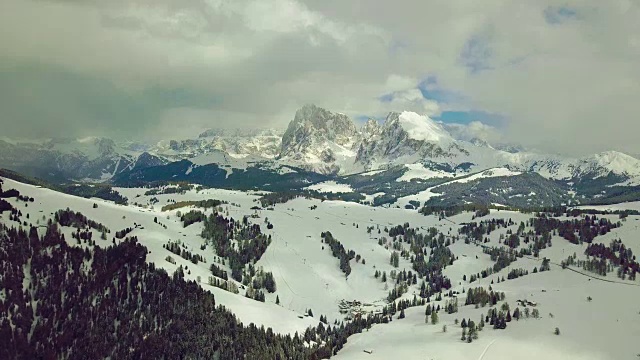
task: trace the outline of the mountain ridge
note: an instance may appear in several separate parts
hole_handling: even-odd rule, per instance
[[[0,140],[0,166],[56,182],[124,182],[143,179],[147,181],[179,179],[187,181],[229,185],[222,180],[210,181],[201,177],[209,173],[226,180],[233,173],[258,174],[271,180],[267,182],[242,178],[243,187],[272,188],[272,182],[288,173],[286,182],[301,188],[308,181],[330,177],[338,179],[369,172],[369,182],[379,187],[366,188],[401,196],[425,190],[424,185],[440,178],[456,178],[495,168],[505,168],[515,173],[536,173],[549,180],[558,182],[585,199],[600,199],[614,193],[620,196],[640,186],[640,160],[618,151],[607,151],[579,158],[539,153],[512,146],[496,146],[482,139],[461,140],[448,131],[446,126],[426,116],[407,111],[390,113],[383,123],[371,118],[359,127],[348,116],[308,104],[299,109],[285,131],[274,129],[208,129],[192,139],[164,140],[154,144],[132,143],[118,143],[111,139],[98,137],[75,139],[51,139],[27,142]],[[298,169],[308,175],[296,175],[292,169]],[[190,161],[179,166],[168,166],[184,160]],[[202,166],[215,165],[209,171]],[[323,176],[309,177],[310,172]]]

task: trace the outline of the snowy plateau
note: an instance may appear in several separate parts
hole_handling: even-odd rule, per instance
[[[307,328],[319,326],[320,318],[331,326],[378,314],[388,320],[351,335],[333,359],[598,359],[637,359],[640,353],[637,340],[640,334],[640,281],[635,280],[636,256],[626,257],[621,267],[622,252],[613,251],[613,256],[602,260],[600,251],[585,252],[598,246],[608,248],[619,239],[628,251],[640,248],[640,219],[638,202],[580,207],[583,212],[550,214],[493,209],[481,214],[471,211],[424,215],[413,209],[369,206],[353,202],[296,197],[280,202],[262,203],[271,193],[262,191],[242,191],[190,186],[176,192],[174,186],[113,188],[129,200],[126,206],[95,198],[81,198],[2,177],[2,191],[17,190],[22,197],[33,197],[32,203],[7,194],[4,200],[22,213],[17,223],[7,210],[0,214],[0,222],[9,228],[30,223],[44,232],[43,226],[59,210],[68,208],[114,231],[131,228],[127,236],[135,236],[148,250],[147,260],[171,274],[180,267],[189,270],[183,275],[214,295],[217,303],[232,311],[243,324],[262,325],[280,334],[304,334]],[[205,225],[199,220],[185,226],[181,215],[197,210],[208,216],[214,212],[259,226],[272,239],[265,252],[250,266],[272,274],[277,288],[273,293],[264,290],[264,302],[247,297],[251,284],[228,277],[237,293],[211,285],[211,263],[230,274],[230,261],[218,255],[202,236]],[[121,239],[102,240],[100,232],[91,228],[93,242],[74,240],[75,227],[61,227],[69,246],[89,248],[110,246]],[[346,259],[350,269],[347,275],[332,251],[326,232],[356,256]],[[479,288],[502,295],[493,300],[468,303],[469,292]],[[509,315],[505,329],[491,327],[489,314],[493,311]],[[426,278],[427,289],[438,275],[451,283],[426,296],[422,285]],[[476,177],[510,176],[512,171],[503,168],[477,173]],[[168,249],[171,243],[202,260],[195,263]],[[329,182],[317,185],[317,191],[338,192],[350,190]],[[221,200],[220,206],[203,208],[196,202],[211,199]],[[424,315],[428,308],[439,309],[435,325],[432,316]],[[593,228],[607,223],[607,230],[588,236]],[[409,166],[412,176],[423,174],[425,169]],[[605,263],[599,273],[591,265]],[[594,212],[591,216],[586,211],[619,211],[615,213]],[[473,321],[474,329],[460,327]],[[228,239],[238,248],[241,240]],[[26,277],[24,287],[36,280]],[[447,181],[470,182],[472,178],[452,180]],[[569,223],[582,224],[567,230]],[[443,264],[439,254],[448,254]],[[308,342],[310,348],[319,345],[314,341]],[[426,263],[434,268],[422,271]],[[6,296],[3,288],[0,299]]]

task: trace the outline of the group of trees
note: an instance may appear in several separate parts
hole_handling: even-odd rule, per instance
[[[451,289],[451,281],[441,272],[445,267],[451,265],[455,260],[455,256],[448,247],[453,242],[433,227],[428,229],[426,233],[421,232],[418,228],[411,228],[409,223],[383,229],[391,237],[393,250],[390,256],[390,264],[395,267],[399,267],[400,256],[411,261],[415,274],[401,272],[410,278],[403,277],[400,281],[406,281],[408,285],[417,284],[417,279],[422,277],[423,281],[420,294],[423,299],[443,290]],[[387,247],[387,239],[383,236],[379,241],[379,245]],[[388,296],[393,299],[393,289]],[[386,279],[386,274],[382,273],[384,283]],[[404,248],[407,243],[409,250]]]
[[[492,306],[496,305],[499,301],[503,301],[505,298],[505,294],[502,292],[494,292],[491,288],[487,291],[484,287],[478,287],[467,290],[467,297],[464,305],[479,305],[484,308],[487,305]]]
[[[265,296],[263,291],[258,289],[254,289],[251,285],[250,287],[248,287],[245,293],[245,297],[258,301],[263,302],[265,302]]]
[[[517,268],[519,269],[514,269],[510,270],[507,276],[508,281],[509,280],[516,279],[523,276],[527,275],[530,273],[528,271],[521,268]]]
[[[104,184],[84,184],[74,183],[63,187],[54,189],[69,194],[86,198],[98,198],[115,202],[117,204],[125,205],[128,203],[128,199],[115,190],[113,190],[111,186]]]
[[[0,288],[5,289],[5,296],[0,299],[0,358],[229,358],[316,359],[333,352],[334,347],[343,344],[349,334],[356,331],[354,326],[327,330],[323,329],[324,345],[307,346],[299,336],[276,335],[271,329],[258,328],[254,325],[244,326],[229,312],[216,304],[214,296],[194,282],[185,280],[181,268],[172,276],[145,261],[148,250],[131,238],[106,249],[69,247],[54,223],[41,238],[34,227],[29,230],[0,228],[0,271]],[[359,324],[360,330],[367,324]],[[87,262],[91,268],[85,269]],[[24,268],[30,271],[25,275]]]
[[[467,238],[476,242],[483,242],[483,237],[490,235],[494,231],[501,228],[507,228],[515,224],[511,219],[494,219],[489,219],[478,222],[472,222],[463,224],[459,229],[459,233],[467,236]]]
[[[181,213],[180,219],[183,224],[185,228],[194,223],[203,221],[206,219],[206,215],[202,212],[197,210],[192,210],[186,213],[182,214]]]
[[[13,209],[13,207],[10,203],[3,199],[4,196],[0,196],[0,214],[1,214],[6,211],[9,211]],[[1,178],[0,180],[0,194],[3,194],[2,187],[3,182]]]
[[[9,198],[16,198],[20,201],[29,202],[34,202],[34,198],[32,197],[26,196],[22,196],[18,190],[14,189],[10,189],[6,191],[2,191],[2,183],[0,183],[0,199]]]
[[[208,285],[213,286],[224,290],[230,292],[234,294],[238,294],[239,292],[238,286],[232,281],[228,280],[224,280],[211,276],[209,278]]]
[[[197,265],[200,262],[207,262],[202,255],[193,253],[186,249],[186,245],[182,244],[179,240],[174,242],[170,240],[167,244],[163,244],[163,248]]]
[[[110,233],[110,230],[104,225],[89,219],[80,212],[73,212],[68,208],[64,210],[59,210],[55,213],[54,218],[55,222],[63,226],[79,228],[91,228],[96,230],[102,232]]]
[[[393,289],[391,290],[390,291],[387,297],[387,301],[391,303],[392,302],[400,297],[407,292],[408,288],[406,282],[402,282],[399,284],[395,285]]]
[[[542,215],[544,216],[533,218],[530,221],[536,234],[544,234],[555,233],[574,244],[587,243],[591,243],[595,237],[604,235],[608,233],[612,230],[620,226],[620,223],[612,223],[609,219],[603,218],[599,218],[595,215],[587,215],[583,218],[568,220],[562,220]]]
[[[126,237],[127,235],[133,231],[133,228],[129,227],[126,228],[121,230],[120,230],[115,233],[115,237],[118,239],[122,239]]]
[[[393,267],[398,268],[399,266],[399,259],[400,257],[398,252],[396,251],[391,252],[390,263]]]
[[[211,263],[210,268],[212,275],[218,278],[220,278],[226,281],[227,279],[228,281],[228,275],[226,271],[222,269],[217,265],[215,263]]]
[[[201,236],[208,241],[206,242],[213,246],[217,255],[223,258],[227,258],[231,271],[231,277],[237,281],[242,281],[245,266],[250,263],[255,263],[262,257],[271,241],[270,236],[267,236],[262,233],[259,224],[253,224],[248,221],[248,217],[245,216],[242,221],[237,221],[232,218],[227,218],[215,212],[207,217],[203,222],[204,226]]]
[[[470,319],[463,319],[460,324],[462,329],[462,335],[461,340],[470,343],[474,340],[477,340],[479,331],[482,331],[485,325],[485,321],[482,317],[478,326],[476,323]]]
[[[425,204],[418,212],[426,216],[438,214],[440,219],[453,216],[460,214],[464,212],[478,212],[482,214],[489,211],[489,207],[483,205],[477,204],[468,204],[457,206],[441,206],[427,205]]]
[[[214,209],[219,207],[224,204],[227,204],[228,202],[215,199],[206,199],[208,200],[190,201],[183,201],[177,202],[173,201],[173,202],[162,207],[160,211],[170,211],[185,207],[191,206],[199,208],[203,208],[205,211],[210,208]]]
[[[272,272],[266,272],[261,268],[256,271],[257,272],[253,275],[251,284],[252,288],[257,290],[266,289],[270,293],[276,293],[276,283]]]
[[[410,303],[406,301],[385,308],[386,313],[355,318],[349,323],[339,323],[334,326],[322,324],[305,332],[308,336],[283,336],[253,325],[245,326],[223,307],[216,307],[214,296],[200,287],[196,282],[185,281],[182,266],[172,276],[145,261],[148,251],[132,237],[106,249],[96,248],[76,248],[67,246],[63,236],[53,223],[41,239],[34,227],[29,231],[1,228],[0,233],[0,268],[4,276],[0,279],[0,286],[8,290],[6,298],[0,300],[0,358],[57,358],[61,357],[84,358],[229,358],[318,359],[333,356],[344,346],[348,337],[374,325],[391,321],[391,315],[408,307]],[[23,269],[31,258],[30,282],[23,288],[25,276]],[[226,287],[234,284],[211,277],[210,282]],[[90,263],[91,271],[85,271],[83,263]],[[31,301],[38,301],[38,307],[32,308]]]
[[[429,321],[430,321],[432,325],[436,325],[439,321],[438,310],[439,312],[439,305],[437,309],[434,309],[431,305],[427,305],[426,309],[425,310],[425,323],[429,323]]]
[[[517,254],[514,250],[510,250],[500,247],[494,247],[488,248],[487,247],[483,248],[483,253],[490,255],[491,260],[495,262],[492,269],[494,273],[496,273],[505,268],[509,266],[513,262],[517,260]]]
[[[585,251],[586,256],[594,258],[582,263],[584,269],[606,276],[607,271],[610,267],[607,263],[618,266],[618,270],[617,274],[619,278],[624,279],[628,276],[629,280],[635,280],[637,272],[640,272],[640,267],[632,250],[628,248],[619,240],[612,240],[608,246],[604,244],[590,244]]]
[[[338,240],[334,238],[330,231],[320,233],[324,243],[325,243],[329,246],[332,252],[333,256],[339,259],[341,271],[348,277],[351,272],[350,260],[356,257],[355,251],[351,250],[347,251],[344,247]]]
[[[166,184],[161,187],[158,183],[158,188],[152,189],[145,192],[144,196],[153,196],[163,194],[184,194],[188,191],[194,189],[194,185],[188,183],[182,182],[176,182],[178,183]]]
[[[10,211],[15,208],[7,201],[3,199],[0,199],[0,214],[6,211]]]
[[[297,192],[271,192],[260,197],[259,201],[262,207],[272,206],[279,203],[285,203],[296,198],[300,197],[304,197],[304,194]]]

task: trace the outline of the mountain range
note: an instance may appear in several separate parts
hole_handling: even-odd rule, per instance
[[[550,202],[542,202],[534,196],[531,205],[549,205],[634,199],[640,194],[640,160],[614,150],[580,158],[574,158],[528,151],[514,146],[500,146],[477,139],[464,140],[456,137],[443,124],[413,112],[391,112],[383,123],[371,119],[359,127],[348,116],[311,105],[306,105],[299,109],[285,131],[270,129],[230,130],[226,129],[210,129],[191,139],[168,139],[153,144],[133,143],[118,143],[108,138],[92,137],[80,139],[52,139],[41,141],[0,140],[0,166],[54,182],[109,182],[119,185],[157,181],[187,181],[213,186],[264,189],[269,190],[302,189],[319,182],[332,181],[349,186],[362,202],[370,195],[384,193],[382,203],[392,203],[401,198],[493,169],[503,169],[500,176],[479,177],[467,182],[455,182],[469,187],[506,178],[528,177],[531,182],[559,188],[557,192],[570,195],[553,198]],[[470,192],[453,201],[457,203],[490,201],[473,198]],[[514,197],[525,196],[516,190]],[[507,204],[513,201],[501,197]]]

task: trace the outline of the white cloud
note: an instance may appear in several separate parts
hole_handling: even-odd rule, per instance
[[[444,124],[446,129],[454,138],[468,141],[473,139],[477,139],[485,141],[489,143],[496,143],[502,139],[501,131],[496,128],[478,121],[472,121],[468,124]]]
[[[414,78],[395,74],[391,74],[387,79],[384,87],[381,92],[383,94],[387,94],[392,93],[398,91],[403,91],[408,89],[415,88],[420,81],[419,79]]]
[[[435,101],[424,98],[421,91],[415,87],[400,91],[393,92],[393,98],[389,103],[388,107],[392,110],[397,111],[407,110],[412,111],[430,116],[436,116],[440,114],[440,108],[437,102]]]

